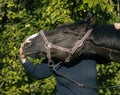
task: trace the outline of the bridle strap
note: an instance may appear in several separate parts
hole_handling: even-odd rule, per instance
[[[91,33],[93,29],[92,28],[88,30],[86,34],[82,37],[82,39],[77,41],[75,45],[71,50],[71,54],[74,54],[77,49],[83,45],[83,43]]]
[[[60,61],[59,63],[55,65],[51,58],[51,56],[50,49],[53,48],[67,52],[71,54],[73,54],[78,48],[82,46],[84,41],[85,41],[92,31],[94,29],[89,29],[85,35],[84,35],[82,39],[77,41],[74,47],[71,49],[66,48],[58,46],[49,42],[46,37],[44,33],[43,34],[43,30],[40,31],[41,36],[45,44],[46,51],[48,60],[48,64],[53,72],[58,75],[68,80],[73,83],[79,87],[91,89],[97,89],[95,90],[107,88],[111,89],[112,88],[116,88],[120,87],[120,85],[116,86],[102,87],[93,86],[89,86],[84,84],[79,83],[71,79],[65,75],[64,75],[57,71],[55,67],[56,67],[62,63]]]
[[[40,32],[41,36],[42,37],[45,44],[45,48],[52,48],[56,49],[70,53],[70,49],[59,46],[56,45],[51,43],[52,42],[49,42],[44,33],[42,29]]]
[[[85,35],[83,36],[81,40],[79,40],[76,42],[74,47],[70,49],[66,48],[53,44],[52,43],[48,41],[47,37],[45,35],[43,30],[40,31],[40,34],[44,42],[46,50],[47,56],[49,62],[52,61],[50,51],[51,48],[57,49],[63,51],[70,53],[68,54],[70,55],[74,54],[77,49],[82,46],[84,41],[85,41],[92,31],[94,29],[90,28],[92,29],[89,29]],[[68,58],[71,57],[71,56],[68,56]],[[67,59],[67,58],[66,57],[66,59]],[[68,61],[69,61],[69,60],[68,59]]]

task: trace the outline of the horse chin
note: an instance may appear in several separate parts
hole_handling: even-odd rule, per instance
[[[39,53],[34,53],[30,52],[32,53],[27,53],[25,54],[27,57],[36,58],[46,57],[45,53],[37,52]]]

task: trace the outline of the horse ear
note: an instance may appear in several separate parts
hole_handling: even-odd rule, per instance
[[[83,21],[87,23],[88,21],[89,23],[90,18],[91,20],[92,14],[90,12],[88,13],[87,14]]]
[[[91,16],[91,17],[87,22],[87,29],[90,29],[94,27],[96,23],[96,15],[95,15]]]
[[[93,28],[96,23],[96,15],[95,14],[93,15],[89,12],[86,16],[83,21],[87,24],[86,25],[87,30],[91,28]]]

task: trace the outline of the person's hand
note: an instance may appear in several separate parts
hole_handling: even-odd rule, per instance
[[[26,57],[23,50],[24,46],[24,43],[21,43],[21,46],[19,50],[21,62],[24,64],[26,61]]]
[[[22,42],[19,50],[20,54],[20,58],[23,59],[25,58],[24,51],[23,52],[24,44]]]

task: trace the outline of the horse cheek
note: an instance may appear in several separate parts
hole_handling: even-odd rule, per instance
[[[57,55],[57,58],[63,61],[65,61],[65,58],[67,58],[69,54],[66,52],[55,49],[51,51],[51,55],[52,57],[56,57]]]

